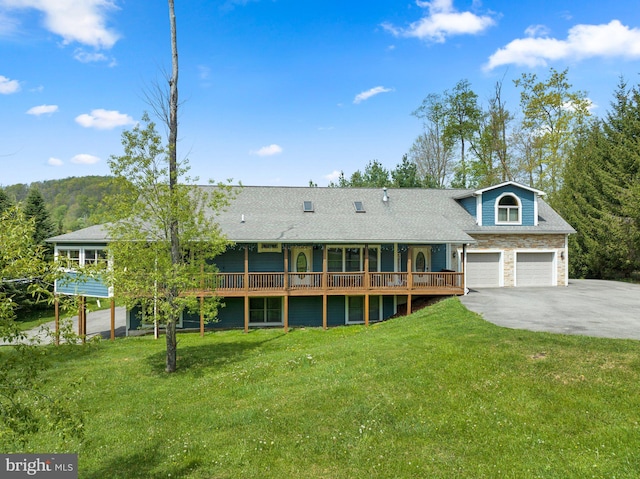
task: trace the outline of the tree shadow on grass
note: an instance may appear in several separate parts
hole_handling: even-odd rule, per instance
[[[286,335],[286,332],[264,340],[255,342],[226,342],[222,343],[192,346],[178,346],[177,357],[177,370],[174,374],[188,374],[194,377],[201,377],[206,371],[223,365],[227,365],[241,360],[246,353],[259,348]],[[164,350],[145,357],[147,362],[156,375],[168,377],[165,371],[166,363],[166,351]]]
[[[201,460],[194,457],[182,458],[179,464],[175,464],[162,468],[161,464],[166,464],[170,451],[158,444],[153,444],[145,447],[133,446],[129,453],[115,456],[93,470],[85,472],[80,464],[80,477],[88,479],[151,479],[172,477],[177,478],[184,477],[201,465]],[[82,457],[79,462],[82,464]]]

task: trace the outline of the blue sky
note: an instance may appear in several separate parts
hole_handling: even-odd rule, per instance
[[[568,71],[574,89],[586,91],[597,115],[605,114],[621,76],[636,85],[640,68],[640,12],[635,1],[495,0],[372,1],[254,0],[176,0],[180,70],[181,109],[179,155],[189,159],[193,173],[204,182],[230,179],[248,185],[307,185],[310,179],[323,187],[342,170],[348,175],[375,159],[394,169],[422,129],[420,121],[411,115],[429,93],[440,93],[466,78],[484,103],[491,94],[495,83],[501,79],[508,109],[518,110],[518,94],[512,81],[527,72],[546,78],[550,67]],[[121,130],[132,127],[149,108],[144,95],[170,71],[170,44],[167,1],[157,0],[0,0],[0,185],[95,174],[108,175],[107,159],[121,153]]]

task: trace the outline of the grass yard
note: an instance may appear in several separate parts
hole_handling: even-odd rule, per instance
[[[59,438],[41,434],[23,452],[78,452],[80,479],[126,478],[334,478],[637,478],[640,470],[640,342],[611,340],[507,330],[485,322],[452,297],[413,315],[370,326],[350,326],[328,330],[298,329],[286,334],[281,330],[235,331],[179,335],[179,373],[164,374],[164,341],[146,337],[74,347],[49,348],[54,367],[47,373],[50,393],[73,388],[73,399],[86,416],[86,434],[82,443],[64,442]]]

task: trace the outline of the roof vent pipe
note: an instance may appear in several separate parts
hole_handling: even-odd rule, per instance
[[[241,216],[241,223],[245,223],[245,216],[243,213]]]
[[[387,193],[387,189],[385,186],[383,189],[383,197],[382,201],[385,202],[385,203],[389,201],[389,197]]]

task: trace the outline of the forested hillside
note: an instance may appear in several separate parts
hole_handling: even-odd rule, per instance
[[[12,202],[21,202],[26,199],[31,187],[36,187],[44,199],[56,232],[61,233],[72,231],[103,222],[105,210],[103,199],[114,192],[116,187],[112,177],[104,176],[86,176],[84,177],[74,177],[58,180],[50,180],[28,184],[17,184],[4,187],[5,193]]]

